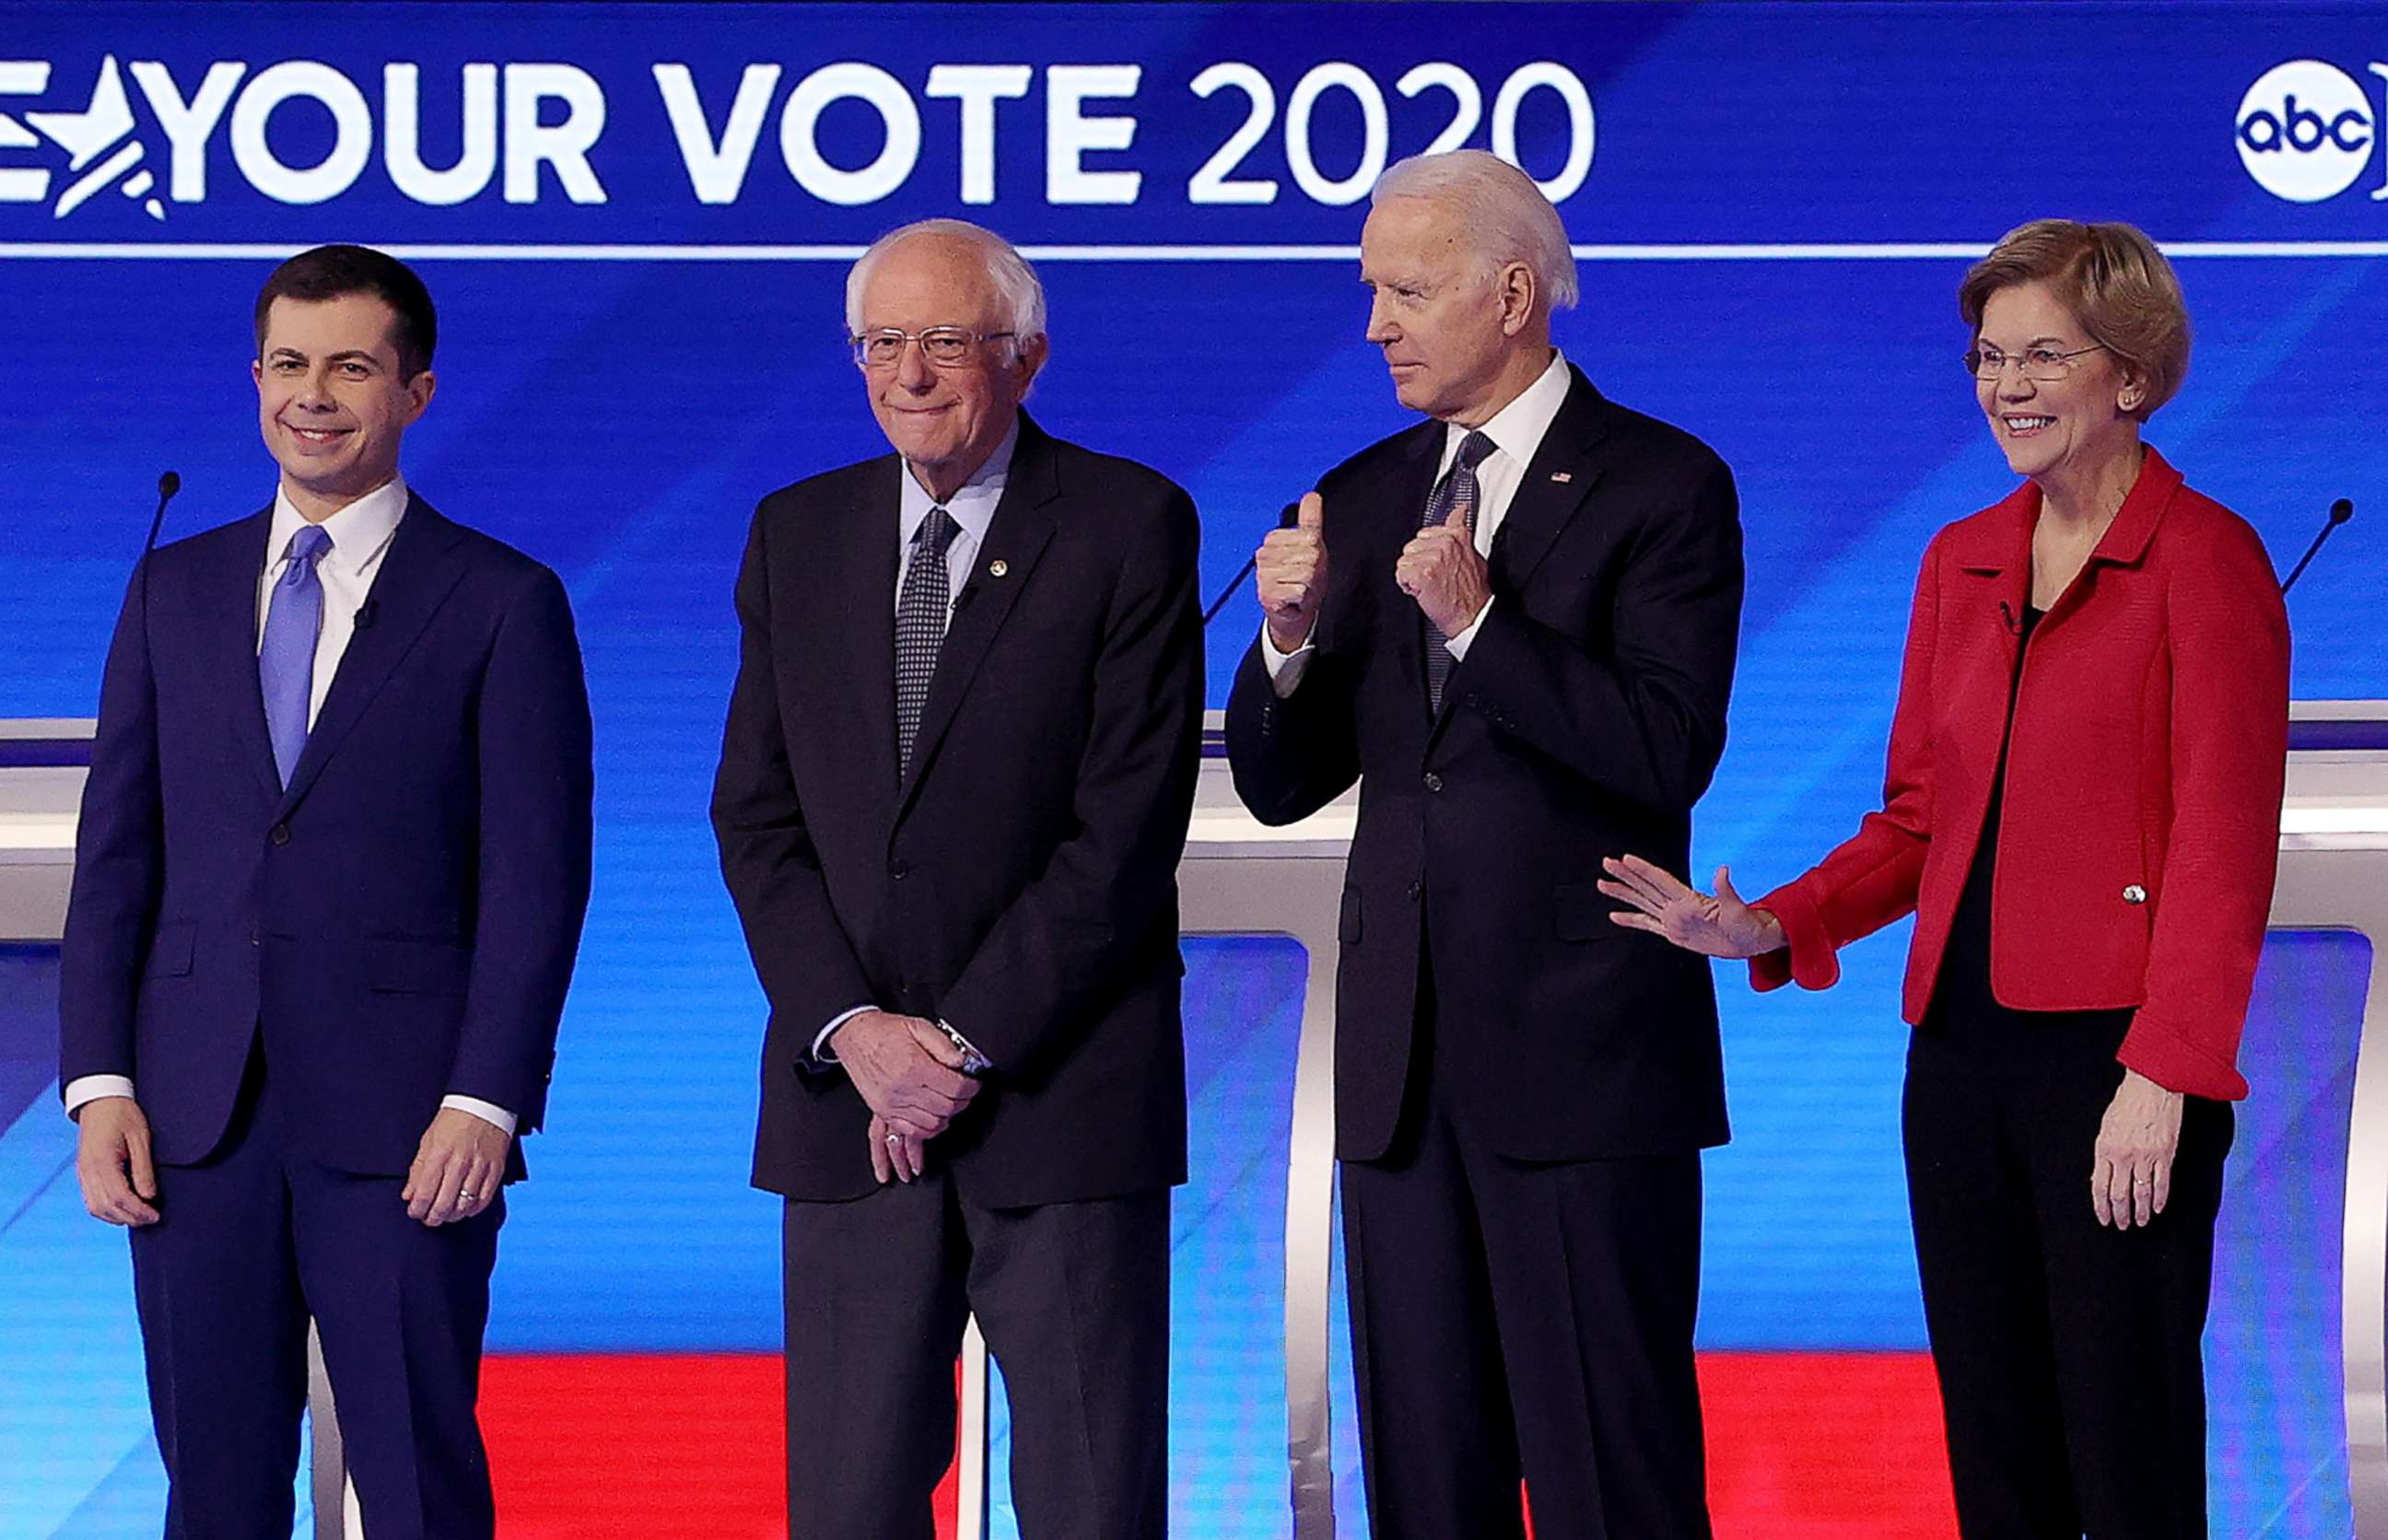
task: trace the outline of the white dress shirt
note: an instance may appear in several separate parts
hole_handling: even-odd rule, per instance
[[[1474,543],[1480,554],[1489,555],[1495,536],[1531,461],[1571,387],[1570,371],[1563,355],[1555,347],[1550,364],[1537,379],[1476,431],[1449,422],[1435,480],[1450,470],[1468,432],[1482,431],[1495,447],[1477,466],[1478,499]],[[1315,650],[1310,639],[1289,654],[1277,649],[1264,621],[1261,635],[1264,662],[1278,698],[1291,695]],[[1495,601],[1489,600],[1465,629],[1448,638],[1446,644],[1454,660],[1463,658]],[[1327,510],[1327,543],[1331,562],[1333,512]],[[1423,518],[1423,505],[1415,515]]]
[[[356,628],[358,614],[369,601],[372,586],[409,504],[410,493],[401,476],[334,512],[320,524],[332,544],[317,560],[316,573],[323,594],[323,609],[311,677],[308,722],[311,731]],[[296,536],[306,521],[284,491],[277,492],[259,579],[256,610],[257,644],[260,650],[273,588],[287,570]],[[72,1116],[83,1104],[102,1096],[135,1097],[133,1082],[124,1076],[95,1075],[78,1078],[64,1089],[65,1109]],[[514,1114],[476,1098],[450,1095],[441,1105],[468,1112],[511,1134],[518,1123]]]
[[[958,598],[974,568],[977,556],[1005,489],[1018,438],[1017,422],[986,461],[944,506],[959,528],[946,551],[951,601]],[[896,527],[900,563],[890,609],[900,611],[903,579],[911,567],[921,526],[937,503],[908,461],[901,481]],[[878,1007],[865,1003],[838,1013],[816,1034],[811,1050],[815,1064],[826,1067],[838,1063],[828,1041],[848,1019]],[[977,1051],[949,1025],[938,1024],[967,1054]]]

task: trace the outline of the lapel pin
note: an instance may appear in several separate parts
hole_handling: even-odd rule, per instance
[[[989,564],[988,573],[991,577],[999,579],[1007,575],[1009,570],[1008,562],[997,558]]]
[[[1553,473],[1550,479],[1553,483],[1565,484],[1571,481],[1571,473],[1563,471]]]

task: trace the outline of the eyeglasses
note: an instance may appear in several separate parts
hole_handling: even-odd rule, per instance
[[[2019,355],[2010,356],[1992,347],[1977,346],[1963,356],[1966,369],[1978,379],[1996,383],[2002,378],[2010,362],[2017,363],[2024,377],[2039,383],[2051,383],[2066,377],[2071,372],[2073,360],[2096,351],[2104,350],[2105,345],[2093,345],[2068,352],[2043,346],[2029,347]]]
[[[934,365],[951,367],[969,360],[979,345],[1014,336],[1012,331],[981,334],[958,326],[936,326],[916,334],[890,328],[867,333],[848,338],[857,365],[866,368],[893,368],[902,357],[907,345],[917,340],[926,359]]]

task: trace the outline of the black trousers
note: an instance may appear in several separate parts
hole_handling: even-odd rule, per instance
[[[130,1233],[153,1420],[169,1481],[166,1540],[249,1540],[290,1534],[305,1383],[308,1316],[317,1319],[347,1456],[364,1520],[376,1540],[488,1540],[495,1527],[488,1462],[474,1414],[483,1335],[503,1198],[472,1219],[431,1229],[407,1216],[400,1178],[359,1176],[322,1168],[289,1148],[275,1088],[260,1054],[253,1059],[227,1138],[203,1163],[159,1171],[160,1221]]]
[[[791,1540],[932,1540],[932,1493],[953,1458],[956,1419],[954,1369],[967,1317],[974,1311],[1003,1376],[1010,1413],[1012,1493],[1024,1540],[1162,1540],[1166,1534],[1170,1198],[1166,1191],[1087,1202],[996,1210],[963,1202],[941,1168],[850,1203],[787,1202],[783,1221],[789,1514]]]
[[[1902,1117],[1911,1203],[1927,1327],[1940,1383],[1960,1530],[1972,1540],[2173,1540],[2205,1536],[2205,1423],[2201,1344],[2211,1285],[2214,1234],[2234,1118],[2228,1104],[2188,1098],[2166,1209],[2148,1227],[2121,1231],[2098,1224],[2090,1195],[2095,1138],[2124,1070],[2112,1059],[2113,1043],[2050,1028],[2039,1046],[2009,1043],[1993,1063],[1924,1031],[1911,1049]]]
[[[1427,1046],[1413,1075],[1404,1128],[1386,1161],[1342,1165],[1344,1237],[1365,1479],[1373,1540],[1514,1540],[1522,1534],[1518,1483],[1530,1488],[1537,1540],[1705,1540],[1711,1533],[1706,1506],[1703,1435],[1693,1349],[1699,1277],[1701,1182],[1698,1155],[1562,1163],[1522,1163],[1492,1153],[1449,1116]]]

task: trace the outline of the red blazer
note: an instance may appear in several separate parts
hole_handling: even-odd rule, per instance
[[[2285,764],[2289,645],[2285,612],[2267,555],[2251,526],[2196,491],[2151,447],[2137,482],[2083,570],[2035,630],[2015,700],[1992,903],[1991,990],[2000,1003],[2019,1010],[2139,1008],[2116,1057],[2173,1091],[2228,1100],[2247,1093],[2234,1063],[2272,895]],[[1902,1007],[1910,1024],[1923,1019],[1988,809],[2013,675],[2040,493],[2028,482],[1997,505],[1943,528],[1927,549],[1915,595],[1888,753],[1884,808],[1812,870],[1756,902],[1781,921],[1789,947],[1750,961],[1754,987],[1826,988],[1839,978],[1835,949],[1916,912]]]

